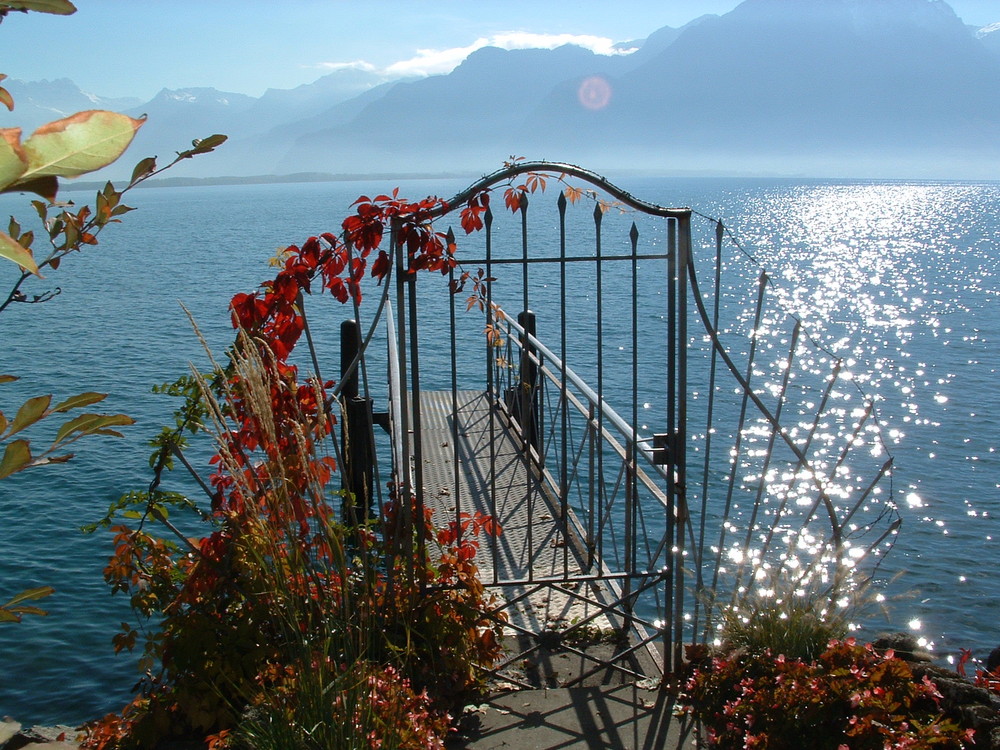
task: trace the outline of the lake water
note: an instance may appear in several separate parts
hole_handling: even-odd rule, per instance
[[[22,473],[0,483],[0,601],[29,586],[54,585],[58,592],[43,603],[50,616],[0,627],[0,713],[27,722],[79,722],[122,707],[137,676],[131,659],[113,656],[109,638],[129,613],[122,598],[110,596],[101,572],[109,551],[109,534],[81,535],[79,526],[98,518],[121,493],[149,483],[146,442],[171,418],[171,400],[150,394],[150,386],[173,379],[204,358],[179,303],[189,307],[211,345],[221,351],[231,334],[225,307],[233,292],[249,290],[270,274],[266,261],[279,248],[336,227],[357,195],[387,192],[392,184],[357,183],[175,188],[136,191],[128,202],[139,209],[102,235],[101,242],[25,291],[32,294],[58,285],[63,292],[46,305],[17,305],[0,316],[3,334],[0,370],[24,377],[0,390],[0,407],[7,413],[26,397],[49,392],[59,397],[90,389],[109,393],[105,411],[124,412],[137,419],[124,440],[81,442],[71,463]],[[904,526],[882,572],[905,572],[894,587],[888,626],[916,631],[942,657],[968,646],[982,656],[1000,642],[1000,599],[993,591],[1000,518],[1000,347],[1000,275],[1000,183],[894,182],[626,178],[619,183],[637,196],[664,205],[687,205],[725,222],[743,247],[763,263],[815,318],[850,328],[867,389],[880,396],[879,410],[896,464],[892,489]],[[407,181],[400,185],[404,196],[452,195],[465,181]],[[0,215],[14,213],[26,224],[31,210],[19,196],[0,196]],[[13,269],[0,265],[0,288],[8,285]]]

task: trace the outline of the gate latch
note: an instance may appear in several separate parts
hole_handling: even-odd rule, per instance
[[[670,464],[670,454],[673,448],[674,437],[669,433],[658,433],[653,435],[653,447],[652,460],[655,465],[664,466]]]

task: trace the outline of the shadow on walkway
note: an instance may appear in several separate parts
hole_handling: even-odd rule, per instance
[[[494,748],[516,748],[520,750],[550,750],[560,748],[586,748],[620,750],[688,749],[697,747],[691,719],[686,716],[674,716],[674,700],[664,691],[642,689],[635,685],[601,685],[597,686],[517,691],[494,697],[474,710],[467,712],[464,736],[449,741],[448,748],[483,750]]]

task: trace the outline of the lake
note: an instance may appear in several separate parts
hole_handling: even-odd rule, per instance
[[[98,519],[122,492],[149,484],[147,441],[171,420],[172,402],[149,389],[185,373],[189,360],[203,365],[206,359],[179,303],[187,306],[212,346],[221,352],[231,336],[226,306],[233,293],[250,290],[273,272],[266,263],[276,250],[324,231],[335,231],[356,196],[391,191],[392,183],[351,182],[313,184],[164,188],[135,191],[126,202],[139,208],[100,237],[102,241],[25,290],[29,295],[58,286],[61,294],[44,305],[17,305],[0,316],[4,334],[0,371],[22,375],[22,381],[3,386],[0,408],[7,414],[26,397],[51,392],[58,398],[90,389],[110,394],[103,411],[127,413],[137,420],[124,439],[81,442],[71,463],[31,470],[0,482],[0,602],[28,586],[53,585],[58,592],[42,603],[50,615],[0,627],[0,713],[26,723],[79,722],[121,708],[137,678],[133,659],[113,656],[110,640],[119,623],[131,617],[123,599],[111,596],[101,576],[110,548],[110,534],[82,535],[80,525]],[[664,205],[690,205],[702,214],[722,219],[744,249],[758,259],[818,320],[850,328],[866,390],[879,397],[878,408],[895,462],[891,495],[904,521],[897,543],[883,565],[882,575],[904,574],[890,589],[890,619],[875,626],[913,630],[943,659],[967,646],[981,657],[1000,642],[1000,599],[992,591],[1000,515],[1000,347],[1000,275],[1000,183],[902,182],[627,177],[616,181],[637,196]],[[402,181],[403,196],[452,195],[468,183],[455,180]],[[22,196],[0,196],[0,215],[15,213],[26,225],[32,212]],[[0,265],[0,286],[9,286],[14,268]],[[83,201],[88,194],[68,191],[63,196]]]

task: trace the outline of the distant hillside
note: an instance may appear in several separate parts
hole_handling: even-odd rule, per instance
[[[941,167],[946,175],[989,167],[984,176],[999,174],[996,163],[983,163],[983,158],[997,158],[1000,126],[1000,67],[945,3],[922,0],[747,0],[730,13],[686,29],[675,42],[642,66],[614,81],[615,96],[606,109],[581,118],[571,86],[558,91],[528,120],[527,130],[537,134],[559,121],[576,123],[566,131],[575,153],[588,154],[588,143],[598,139],[618,160],[684,166],[731,163],[755,170],[786,163],[794,171],[824,174],[929,174]]]
[[[488,47],[474,52],[450,74],[397,84],[344,123],[298,137],[278,167],[280,171],[297,171],[319,163],[357,170],[367,164],[380,171],[398,163],[420,170],[433,169],[442,158],[448,170],[479,162],[486,169],[523,149],[525,115],[547,97],[554,87],[566,79],[593,74],[608,74],[625,58],[603,57],[578,47],[566,46],[553,50],[532,49],[507,51]]]
[[[70,79],[49,80],[27,82],[15,79],[6,79],[3,85],[11,94],[15,103],[15,111],[11,113],[4,107],[0,107],[0,127],[20,126],[25,133],[30,133],[42,124],[65,117],[76,112],[91,109],[104,109],[120,111],[139,105],[142,101],[137,98],[108,98],[82,92]]]
[[[977,30],[976,35],[987,50],[1000,62],[1000,22],[987,27]]]
[[[44,121],[58,114],[98,106],[150,115],[131,152],[137,157],[155,153],[164,160],[196,139],[218,132],[229,134],[229,142],[210,156],[184,164],[178,175],[195,177],[320,172],[333,174],[488,172],[512,155],[580,162],[596,168],[840,176],[1000,178],[1000,25],[970,30],[943,0],[746,0],[725,16],[704,16],[679,29],[654,29],[645,40],[618,45],[632,54],[603,57],[572,45],[551,50],[478,49],[450,74],[393,82],[368,71],[342,69],[293,90],[270,90],[258,99],[206,89],[163,91],[149,103],[111,102],[82,93],[68,81],[10,85],[19,107],[6,121]]]

